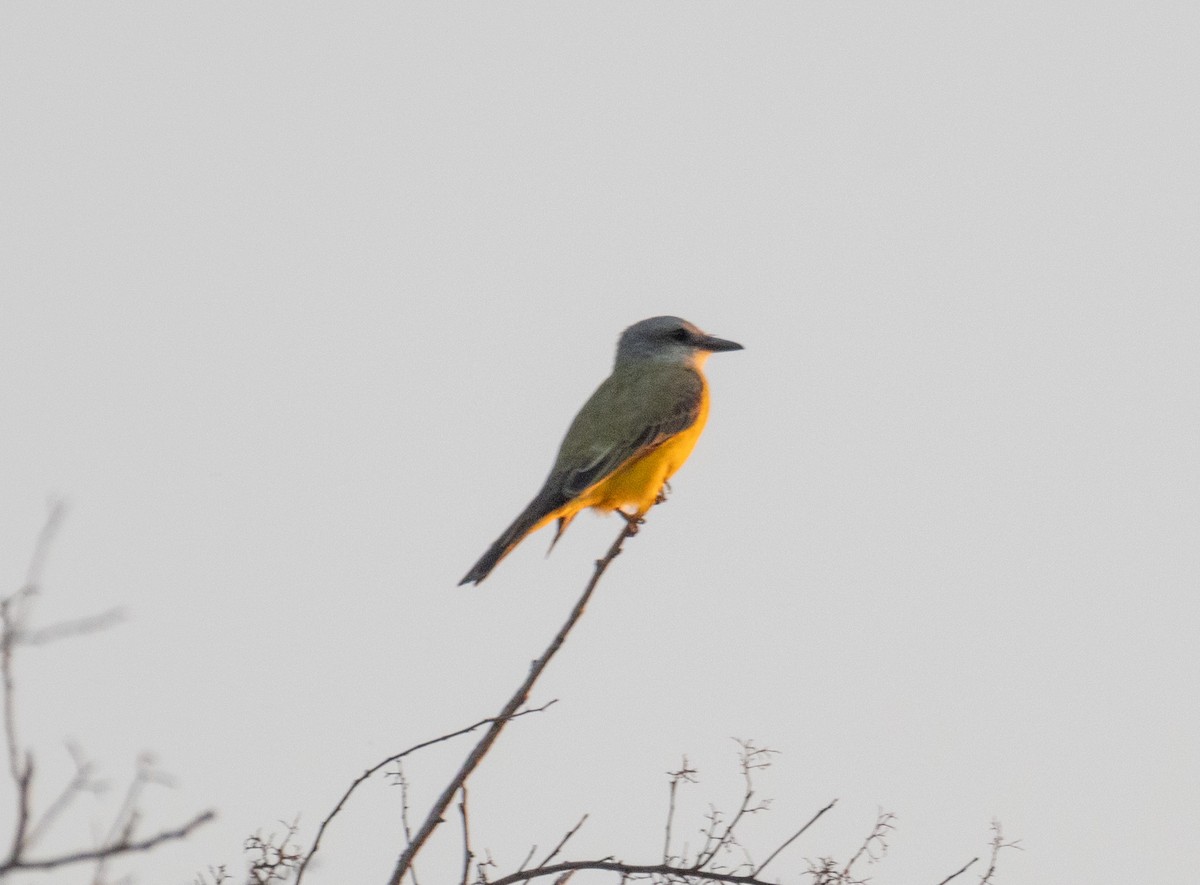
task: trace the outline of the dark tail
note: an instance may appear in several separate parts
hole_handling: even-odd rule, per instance
[[[484,580],[501,560],[518,545],[528,533],[549,514],[566,503],[567,499],[560,493],[550,492],[547,488],[543,489],[499,538],[495,541],[459,583],[459,586],[470,583],[478,584]]]

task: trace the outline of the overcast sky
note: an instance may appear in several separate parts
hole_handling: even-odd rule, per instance
[[[993,817],[1025,848],[1001,856],[1002,884],[1194,881],[1200,816],[1198,397],[1200,393],[1200,136],[1196,5],[1098,2],[1002,3],[6,4],[0,9],[0,580],[16,589],[51,496],[70,504],[35,613],[40,624],[123,607],[121,626],[20,654],[22,741],[37,750],[43,802],[71,771],[62,739],[76,738],[116,787],[146,749],[177,784],[146,795],[144,832],[213,806],[220,819],[188,841],[114,868],[152,885],[185,885],[211,864],[238,865],[243,837],[299,815],[304,840],[354,776],[390,753],[497,712],[561,621],[620,522],[583,514],[547,560],[548,532],[528,539],[479,589],[454,585],[540,486],[572,414],[609,371],[617,334],[638,319],[670,312],[747,348],[709,361],[713,413],[696,452],[621,558],[533,700],[559,704],[510,728],[471,786],[476,840],[508,871],[591,812],[569,855],[652,862],[660,853],[667,778],[685,753],[702,774],[681,812],[681,833],[738,798],[733,735],[780,750],[760,789],[776,803],[745,835],[758,858],[833,797],[841,803],[773,867],[789,876],[810,856],[850,853],[882,807],[899,815],[888,858],[867,872],[879,883],[935,883],[985,849]],[[368,784],[330,832],[310,883],[384,882],[399,850],[399,794],[382,780]],[[413,760],[414,812],[427,806],[468,747],[460,742]],[[115,792],[79,803],[58,844],[83,842],[120,798]],[[457,870],[459,845],[450,831],[433,847],[436,856]],[[11,788],[0,788],[0,832],[11,832]]]

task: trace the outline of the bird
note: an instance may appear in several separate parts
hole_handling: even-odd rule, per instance
[[[709,410],[709,390],[702,368],[711,353],[742,350],[742,344],[708,335],[691,323],[676,316],[655,316],[630,325],[619,337],[614,368],[579,411],[562,441],[554,464],[540,491],[459,582],[459,586],[483,582],[501,560],[529,534],[557,520],[551,550],[578,513],[589,507],[601,512],[619,511],[635,525],[660,498],[668,480],[688,458],[706,423]]]

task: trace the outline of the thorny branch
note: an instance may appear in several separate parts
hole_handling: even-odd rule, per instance
[[[997,866],[998,855],[1004,848],[1014,848],[1021,851],[1020,840],[1004,841],[1000,822],[994,819],[991,825],[992,837],[989,843],[991,850],[988,869],[980,878],[980,885],[988,885],[992,882]],[[970,860],[959,869],[940,881],[937,885],[945,885],[964,873],[972,866],[979,861],[979,856]]]
[[[280,821],[286,829],[281,837],[272,832],[264,838],[259,831],[246,840],[245,851],[252,853],[249,873],[249,882],[259,885],[286,881],[302,856],[302,850],[292,842],[298,828],[298,821],[294,820],[292,822]]]
[[[582,820],[539,865],[527,869],[528,857],[515,872],[489,880],[481,864],[474,885],[519,885],[535,878],[554,877],[557,885],[582,869],[617,873],[620,885],[646,878],[659,885],[680,885],[699,882],[720,882],[729,885],[766,885],[761,873],[789,846],[805,833],[837,803],[835,799],[820,809],[801,827],[771,852],[761,864],[755,865],[747,857],[744,863],[732,866],[718,863],[724,852],[720,847],[740,846],[738,826],[747,815],[767,809],[766,801],[755,800],[752,772],[768,767],[775,751],[758,747],[752,741],[739,741],[739,761],[745,784],[739,808],[728,822],[715,809],[706,816],[708,823],[701,831],[705,841],[693,860],[688,861],[686,849],[682,856],[670,856],[678,787],[682,783],[696,783],[698,774],[685,759],[679,771],[668,772],[670,798],[664,847],[669,857],[656,864],[633,864],[610,857],[549,863],[562,846],[580,827]],[[880,810],[870,831],[854,854],[843,864],[830,857],[808,862],[808,869],[801,874],[811,877],[811,885],[865,885],[870,880],[852,875],[853,868],[865,858],[869,864],[880,860],[887,852],[886,837],[895,826],[895,815]],[[996,824],[992,858],[1000,848],[1015,845],[1002,840]],[[973,860],[938,884],[945,885],[972,865]]]
[[[600,579],[610,564],[620,553],[625,540],[637,533],[641,520],[629,517],[604,557],[596,562],[593,575],[567,619],[541,657],[533,662],[529,673],[455,775],[436,802],[416,835],[401,853],[388,885],[399,885],[410,868],[416,855],[442,820],[446,809],[461,786],[480,763],[507,723],[526,701],[534,685],[551,660],[562,646],[575,625],[580,619]]]
[[[695,783],[696,770],[691,768],[685,755],[679,770],[669,773],[669,796],[668,809],[665,826],[663,855],[662,860],[665,865],[673,859],[670,849],[672,838],[672,831],[676,806],[676,796],[678,787],[681,782]]]
[[[1000,820],[993,820],[991,826],[993,835],[990,843],[991,851],[988,869],[980,880],[980,885],[989,885],[996,871],[998,856],[1003,849],[1010,848],[1021,850],[1020,840],[1004,841]]]
[[[659,864],[631,864],[612,857],[549,863],[582,824],[582,819],[537,866],[527,869],[528,857],[515,872],[489,881],[482,869],[474,885],[514,885],[539,877],[556,877],[557,884],[581,869],[619,873],[621,883],[648,878],[660,884],[706,881],[745,885],[762,884],[761,871],[833,806],[833,801],[820,810],[802,827],[772,852],[764,863],[755,867],[749,860],[732,868],[719,864],[718,860],[725,850],[737,844],[737,825],[748,815],[767,808],[768,802],[754,799],[753,772],[768,767],[775,751],[756,746],[752,741],[739,741],[739,764],[745,784],[739,807],[728,822],[714,809],[707,817],[709,824],[701,831],[706,841],[693,860],[688,860],[686,848],[680,856],[670,854],[679,784],[697,782],[697,770],[690,765],[685,757],[679,770],[669,772],[669,799],[664,839],[664,851],[668,856]]]
[[[403,768],[403,760],[396,760],[396,770],[388,774],[400,788],[401,798],[401,822],[406,844],[411,841],[412,835],[409,817],[409,784]],[[419,885],[415,863],[410,872],[413,885]]]
[[[813,885],[865,885],[870,879],[851,877],[851,869],[865,856],[869,863],[875,863],[885,855],[888,847],[886,840],[887,835],[895,826],[895,815],[881,810],[877,815],[876,821],[862,844],[843,866],[832,857],[820,857],[816,861],[808,860],[807,874],[813,877]]]

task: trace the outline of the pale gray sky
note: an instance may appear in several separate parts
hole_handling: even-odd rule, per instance
[[[534,700],[560,704],[511,728],[472,786],[477,840],[508,868],[591,812],[572,855],[653,859],[660,847],[666,773],[685,752],[702,773],[689,814],[735,801],[733,735],[783,751],[761,788],[777,802],[748,835],[759,854],[834,796],[841,805],[789,853],[790,861],[850,849],[882,807],[900,816],[878,883],[935,883],[984,848],[993,816],[1026,848],[1003,856],[1003,884],[1193,881],[1199,816],[1197,397],[1200,392],[1198,9],[1191,3],[970,3],[67,4],[6,3],[0,13],[0,198],[3,208],[0,332],[0,579],[15,589],[50,494],[72,505],[38,611],[44,622],[123,605],[129,620],[109,632],[31,651],[20,660],[25,739],[40,749],[45,788],[68,771],[60,740],[73,735],[116,781],[143,748],[179,783],[147,800],[147,822],[170,823],[211,804],[222,817],[194,839],[127,866],[145,883],[187,883],[210,864],[239,862],[243,836],[299,812],[306,837],[355,774],[389,753],[496,712],[563,616],[619,523],[582,515],[547,561],[548,534],[532,537],[478,590],[453,585],[540,485],[570,417],[608,370],[618,332],[644,316],[672,312],[748,348],[709,361],[714,403],[709,427],[666,504],[628,548]],[[331,832],[311,883],[382,882],[399,850],[397,791],[370,785]],[[465,751],[461,744],[410,765],[420,808]],[[112,797],[81,807],[67,834],[83,836]]]

